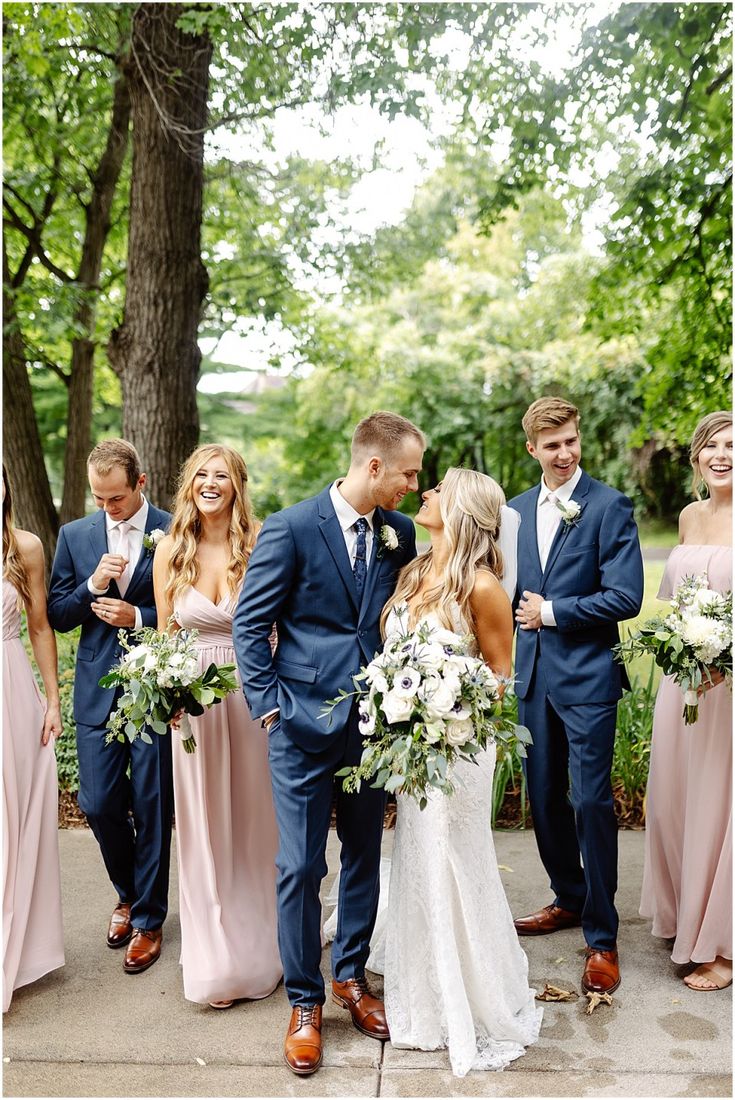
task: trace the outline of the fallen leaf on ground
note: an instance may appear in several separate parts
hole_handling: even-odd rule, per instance
[[[4,1057],[3,1058],[3,1062],[6,1064],[10,1063],[10,1057],[6,1057],[8,1056]]]
[[[589,1002],[585,1010],[586,1014],[592,1014],[600,1003],[605,1003],[609,1005],[613,1004],[613,996],[607,993],[591,992],[587,992],[586,995],[589,1000]]]
[[[541,994],[536,994],[536,999],[542,1001],[557,1002],[568,1001],[577,999],[578,995],[575,990],[568,990],[546,983],[544,989]]]
[[[566,961],[564,957],[560,957],[554,960],[553,961],[553,965],[558,965]]]
[[[682,1003],[680,999],[672,999],[671,1003],[674,1004],[680,1004]]]
[[[507,865],[501,864],[498,865],[500,871],[506,871],[510,873],[514,873],[514,872],[513,868]]]
[[[198,1065],[202,1066],[206,1066],[206,1064],[207,1064],[205,1060],[197,1056],[197,1057],[194,1058]]]

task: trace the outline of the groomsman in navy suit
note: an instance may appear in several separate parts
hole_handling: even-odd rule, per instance
[[[173,799],[170,737],[153,736],[152,745],[143,741],[106,743],[108,717],[115,703],[115,689],[102,689],[97,682],[116,662],[120,654],[118,630],[157,625],[152,580],[154,532],[167,530],[171,515],[150,505],[143,495],[146,480],[136,449],[125,440],[115,439],[98,443],[88,458],[88,477],[97,512],[60,528],[48,599],[48,617],[53,628],[64,633],[81,625],[75,672],[74,701],[80,784],[78,801],[99,844],[108,874],[119,896],[106,934],[109,948],[125,947],[124,970],[134,974],[149,968],[160,955],[163,922],[166,917]]]
[[[322,1062],[321,1024],[325,990],[321,971],[321,928],[320,883],[327,870],[325,854],[334,789],[338,835],[342,844],[338,926],[332,949],[332,998],[349,1011],[358,1030],[380,1041],[389,1038],[383,1003],[370,994],[364,973],[377,912],[384,792],[364,783],[359,794],[345,794],[334,772],[360,761],[362,746],[355,701],[346,699],[325,719],[325,701],[354,690],[352,678],[381,646],[379,622],[382,609],[394,590],[399,570],[415,556],[415,530],[411,519],[395,511],[405,494],[417,490],[425,443],[422,433],[405,418],[380,411],[360,422],[353,435],[350,470],[316,496],[270,516],[264,523],[250,560],[234,622],[234,639],[245,695],[253,716],[261,717],[269,733],[269,757],[280,843],[277,860],[278,930],[285,984],[292,1010],[284,1051],[285,1062],[298,1076],[314,1073]],[[279,646],[273,655],[268,637],[276,623]]]
[[[618,699],[628,684],[624,668],[613,659],[612,648],[619,641],[618,622],[638,614],[643,598],[642,558],[630,499],[591,477],[580,468],[581,448],[578,408],[561,398],[545,397],[533,402],[522,420],[528,452],[541,464],[542,482],[508,503],[521,515],[518,550],[516,680],[520,722],[531,730],[533,741],[526,764],[529,798],[540,856],[549,875],[555,901],[532,914],[514,921],[520,935],[540,935],[581,924],[588,947],[582,984],[586,991],[613,992],[620,984],[617,942],[618,917],[614,903],[617,881],[617,827],[610,781]]]

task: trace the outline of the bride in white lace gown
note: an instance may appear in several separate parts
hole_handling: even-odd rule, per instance
[[[528,984],[528,963],[517,937],[499,873],[490,824],[495,748],[491,747],[476,757],[477,763],[459,762],[453,776],[457,791],[450,797],[433,790],[423,811],[411,797],[399,795],[385,931],[385,1005],[393,1046],[429,1050],[447,1048],[454,1075],[463,1076],[472,1069],[503,1069],[538,1038],[543,1012]],[[384,632],[387,637],[396,626],[395,605],[408,603],[412,626],[425,617],[476,639],[476,650],[496,673],[510,674],[512,623],[511,604],[501,585],[502,559],[497,544],[503,493],[491,478],[470,470],[449,469],[443,483],[426,493],[417,520],[431,534],[432,548],[403,570],[394,596],[384,612]]]

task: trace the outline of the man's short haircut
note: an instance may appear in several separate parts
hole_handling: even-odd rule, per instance
[[[560,397],[546,396],[538,399],[531,404],[522,419],[522,425],[528,441],[534,446],[540,431],[561,427],[570,420],[574,419],[577,430],[579,430],[579,409],[568,401]]]
[[[127,441],[119,438],[100,441],[92,450],[87,461],[88,466],[92,466],[99,475],[104,476],[108,475],[114,467],[120,467],[124,470],[128,484],[131,488],[135,488],[141,475],[142,470],[140,457],[134,446]]]
[[[353,434],[351,451],[353,459],[367,454],[376,455],[386,460],[390,460],[402,446],[407,437],[414,439],[422,449],[426,449],[426,440],[424,435],[412,422],[400,415],[384,411],[378,411],[360,421]]]

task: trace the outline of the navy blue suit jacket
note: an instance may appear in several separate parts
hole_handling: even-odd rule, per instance
[[[99,678],[108,673],[119,657],[118,628],[107,625],[94,614],[90,605],[99,598],[90,592],[87,583],[93,574],[102,555],[108,552],[105,512],[100,511],[62,526],[58,538],[48,597],[48,617],[51,625],[56,631],[67,632],[81,625],[82,629],[77,651],[74,690],[74,717],[77,722],[89,726],[105,726],[115,698],[115,689],[103,689],[98,685]],[[125,601],[140,608],[143,626],[156,626],[157,617],[153,593],[152,575],[153,555],[144,546],[125,594]],[[170,514],[149,505],[145,531],[168,529]],[[112,598],[122,598],[114,580],[104,596]]]
[[[372,524],[375,534],[364,591],[359,602],[344,537],[327,488],[316,496],[270,516],[264,523],[249,562],[233,626],[234,640],[244,691],[251,712],[256,718],[278,707],[283,732],[306,751],[322,751],[346,726],[350,709],[349,701],[343,702],[328,718],[320,717],[326,700],[335,697],[341,689],[353,692],[352,676],[375,655],[381,644],[379,624],[381,610],[393,592],[400,568],[415,557],[415,530],[411,519],[397,512],[376,508]],[[381,527],[387,524],[397,531],[400,541],[398,549],[379,553]],[[273,657],[268,639],[275,622],[278,636],[277,651]]]
[[[538,553],[536,515],[540,484],[508,502],[521,516],[518,546],[517,600],[526,589],[552,601],[556,627],[544,627],[538,631],[517,630],[515,675],[517,696],[523,700],[529,691],[536,662],[543,661],[544,674],[551,696],[562,705],[616,701],[628,685],[623,666],[614,660],[611,649],[619,641],[618,622],[639,614],[643,596],[643,566],[632,503],[625,495],[584,473],[571,496],[582,508],[575,525],[560,523],[543,572]]]

